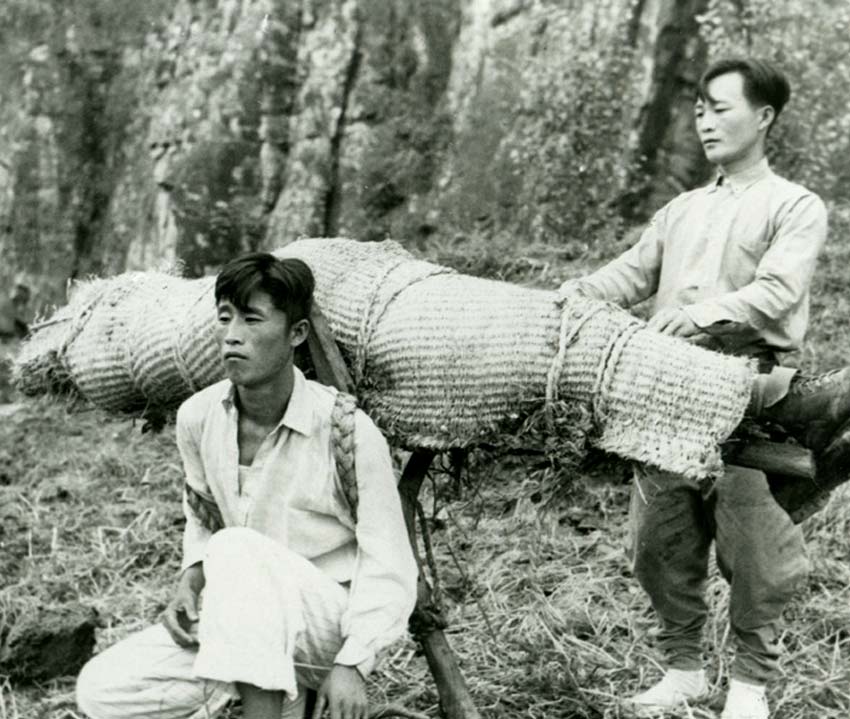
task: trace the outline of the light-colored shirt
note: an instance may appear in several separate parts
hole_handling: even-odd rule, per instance
[[[374,666],[376,654],[402,634],[415,602],[417,570],[407,534],[387,443],[370,419],[359,409],[355,416],[355,462],[358,490],[357,525],[340,491],[331,442],[331,414],[336,394],[334,389],[305,379],[296,367],[293,392],[281,421],[261,444],[251,465],[240,469],[237,438],[238,416],[233,385],[228,379],[200,391],[184,402],[177,414],[177,442],[184,466],[187,484],[203,497],[215,500],[226,526],[245,526],[256,530],[303,556],[339,583],[350,583],[348,607],[342,618],[343,644],[334,662],[355,667],[366,673]],[[183,568],[202,562],[210,533],[191,511],[184,496]]]
[[[825,242],[827,231],[827,209],[814,193],[771,172],[766,159],[738,174],[719,177],[707,186],[681,194],[656,213],[640,240],[630,249],[589,276],[565,283],[592,297],[630,306],[654,295],[653,314],[667,308],[681,308],[695,324],[714,339],[716,349],[737,354],[757,355],[767,352],[787,352],[800,348],[809,319],[810,284],[817,258]]]

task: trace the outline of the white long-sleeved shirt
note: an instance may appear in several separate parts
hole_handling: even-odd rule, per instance
[[[337,390],[307,380],[296,367],[293,392],[280,423],[262,442],[249,471],[240,470],[238,460],[238,414],[232,382],[225,380],[200,391],[184,402],[177,414],[177,441],[188,485],[204,498],[215,500],[226,526],[246,526],[267,535],[304,557],[339,583],[350,583],[348,607],[342,618],[343,644],[334,662],[356,667],[367,674],[374,667],[376,653],[401,635],[415,603],[417,570],[408,538],[387,443],[368,416],[358,410],[355,416],[355,461],[358,489],[358,506],[356,527],[339,488],[331,442],[331,414]],[[183,568],[202,562],[210,533],[199,521],[184,499],[185,525],[183,540]]]
[[[681,307],[695,324],[716,339],[718,349],[739,354],[758,354],[767,351],[791,352],[801,346],[809,318],[809,289],[816,261],[827,235],[827,210],[816,194],[773,173],[764,160],[739,174],[720,176],[710,185],[681,194],[657,212],[639,240],[631,249],[590,275],[567,283],[595,298],[629,306],[655,295],[653,314],[668,308]]]

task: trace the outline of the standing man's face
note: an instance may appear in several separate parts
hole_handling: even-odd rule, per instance
[[[222,298],[217,307],[218,323],[222,362],[227,376],[237,386],[256,387],[276,380],[293,365],[294,348],[302,343],[306,337],[309,326],[305,319],[290,325],[286,314],[276,307],[267,293],[255,290],[250,296],[244,311],[237,308],[228,300]]]
[[[743,77],[736,71],[714,77],[706,86],[706,99],[698,99],[695,108],[696,129],[708,160],[728,171],[743,168],[761,159],[764,153],[764,139],[774,115],[774,109],[769,106],[756,107],[745,97]]]

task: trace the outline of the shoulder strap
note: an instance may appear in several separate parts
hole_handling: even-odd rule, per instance
[[[356,400],[352,395],[338,391],[333,408],[331,418],[331,444],[342,493],[348,504],[353,520],[357,522],[358,493],[355,462],[355,414],[357,407]]]

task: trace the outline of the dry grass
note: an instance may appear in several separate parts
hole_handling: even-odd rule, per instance
[[[477,482],[458,490],[441,485],[436,510],[426,501],[450,624],[449,637],[461,661],[477,704],[485,717],[608,718],[627,716],[619,700],[659,676],[658,656],[653,647],[654,622],[648,602],[631,575],[627,558],[627,485],[619,471],[601,465],[580,484],[585,490],[557,497],[544,508],[548,496],[542,473],[532,471],[530,458],[507,457],[497,461],[478,458]],[[179,491],[181,474],[171,426],[160,435],[141,434],[140,424],[81,406],[72,412],[43,399],[27,402],[19,412],[0,419],[0,540],[4,587],[0,593],[0,638],[31,604],[80,600],[102,612],[101,648],[156,619],[168,596],[178,563],[180,531]],[[769,692],[775,719],[847,719],[850,708],[850,484],[805,526],[813,568],[806,590],[788,607],[782,677]],[[850,344],[845,274],[850,254],[850,213],[838,210],[833,216],[833,243],[821,266],[814,301],[813,331],[805,352],[805,366],[821,370],[847,363],[841,351]],[[434,248],[444,262],[455,260],[466,270],[551,287],[562,277],[579,273],[566,252],[539,247],[505,264],[507,245]],[[411,641],[400,642],[372,685],[374,700],[398,702],[434,717],[438,716],[437,696],[422,656]],[[72,676],[37,686],[14,686],[0,677],[0,719],[70,719],[75,717]],[[713,610],[705,638],[715,693],[710,701],[692,710],[693,717],[717,717],[732,653],[725,614],[728,590],[714,571],[708,593]]]
[[[527,474],[525,461],[510,457],[477,467],[479,482],[447,497],[443,487],[436,517],[426,500],[441,576],[442,593],[450,621],[449,637],[460,658],[477,703],[486,717],[625,717],[618,700],[658,675],[658,658],[653,649],[653,619],[646,600],[630,573],[625,550],[627,484],[599,473],[586,477],[585,491],[542,508],[541,480]],[[0,504],[2,508],[5,587],[0,595],[5,605],[31,600],[60,602],[78,599],[97,608],[105,618],[98,642],[102,647],[156,619],[167,598],[178,562],[180,523],[178,496],[181,476],[170,427],[159,436],[144,435],[129,419],[116,419],[93,409],[70,414],[59,405],[41,401],[30,403],[0,425],[3,447]],[[770,693],[776,719],[845,718],[850,710],[850,503],[850,486],[838,493],[827,509],[806,526],[814,569],[806,592],[789,607],[783,678]],[[424,661],[411,641],[400,642],[373,685],[374,702],[393,701],[436,717],[438,713],[436,694]],[[74,718],[72,677],[33,687],[0,685],[0,718]],[[727,589],[715,572],[708,592],[715,610],[707,633],[716,693],[714,702],[694,709],[694,717],[716,717],[730,654],[724,611]]]

